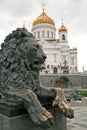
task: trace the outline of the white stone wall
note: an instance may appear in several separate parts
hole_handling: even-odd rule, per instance
[[[50,68],[49,67],[50,73],[52,68],[53,70],[52,66],[55,67],[57,67],[59,72],[63,72],[63,70],[60,70],[59,66],[64,66],[64,62],[66,59],[66,66],[70,67],[69,68],[69,72],[76,72],[77,70],[77,50],[75,49],[70,49],[69,45],[68,44],[67,35],[67,31],[63,31],[59,32],[59,42],[54,41],[50,43],[47,41],[45,40],[49,40],[56,39],[56,29],[54,25],[48,24],[44,23],[46,24],[38,24],[33,26],[32,28],[32,32],[36,39],[36,40],[40,40],[38,42],[42,47],[43,50],[47,56],[47,58],[45,62],[45,65],[48,70],[48,65]],[[65,39],[62,39],[62,35],[66,36],[65,37]],[[44,38],[43,35],[43,30],[44,32]],[[38,35],[38,31],[39,33],[39,38]],[[48,31],[49,33],[49,38],[48,35]]]
[[[66,65],[69,66],[70,73],[71,72],[76,72],[76,69],[74,68],[77,68],[77,51],[75,50],[70,51],[70,49],[67,43],[48,43],[47,41],[43,41],[42,46],[43,46],[43,50],[47,56],[46,63],[45,61],[46,66],[49,65],[51,66],[52,65],[56,67],[61,64],[61,66],[64,66],[64,62],[66,59],[67,63]],[[73,65],[72,62],[72,57],[73,59]],[[41,45],[40,41],[39,42]]]

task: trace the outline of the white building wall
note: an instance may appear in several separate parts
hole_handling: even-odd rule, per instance
[[[47,56],[47,58],[45,62],[46,67],[48,65],[50,65],[50,68],[53,64],[53,66],[58,67],[58,65],[64,65],[64,60],[68,61],[67,62],[68,67],[69,65],[69,71],[71,72],[75,72],[75,70],[76,72],[75,67],[79,67],[77,65],[77,50],[70,50],[70,48],[68,44],[67,36],[67,32],[65,31],[60,32],[59,35],[59,41],[61,41],[57,43],[56,41],[52,43],[53,42],[49,43],[50,42],[46,41],[47,39],[50,40],[55,39],[56,34],[56,30],[55,26],[48,24],[37,24],[39,25],[34,25],[36,26],[32,27],[32,32],[35,36],[36,40],[40,40],[39,43],[42,47],[43,50]],[[62,35],[64,34],[65,36],[65,40],[62,39]],[[38,38],[38,31],[40,34],[40,38]],[[72,64],[72,59],[73,57],[74,64]],[[44,39],[42,33],[44,30]],[[49,38],[48,35],[48,30],[49,32]],[[60,72],[61,72],[61,70],[57,71]],[[52,34],[53,32],[53,36],[52,38]]]

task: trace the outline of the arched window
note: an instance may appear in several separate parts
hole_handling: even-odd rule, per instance
[[[50,65],[47,65],[47,69],[50,69]]]
[[[40,32],[38,30],[38,38],[40,38]]]
[[[62,38],[62,40],[65,40],[65,35],[63,33]]]
[[[47,38],[49,38],[49,31],[47,31]]]
[[[42,38],[44,38],[44,31],[42,31]]]
[[[55,67],[54,66],[53,71],[54,74],[58,73],[58,71],[57,67]]]
[[[51,65],[51,70],[53,67],[53,65]]]
[[[51,32],[51,36],[53,39],[53,32]]]

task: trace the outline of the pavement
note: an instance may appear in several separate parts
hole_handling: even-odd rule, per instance
[[[67,130],[87,130],[87,106],[72,106],[70,107],[74,109],[74,118],[72,119],[68,119],[67,117]]]

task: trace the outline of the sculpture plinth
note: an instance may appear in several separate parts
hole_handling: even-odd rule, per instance
[[[10,117],[6,116],[2,114],[0,114],[0,123],[1,121],[0,126],[0,130],[42,130],[44,129],[40,127],[35,125],[34,124],[31,120],[28,114],[26,113],[21,115]],[[67,126],[66,117],[60,113],[59,113],[57,109],[53,108],[54,109],[48,109],[49,113],[50,111],[54,117],[54,125],[51,127],[45,130],[58,130],[56,129],[61,130],[67,130]]]

